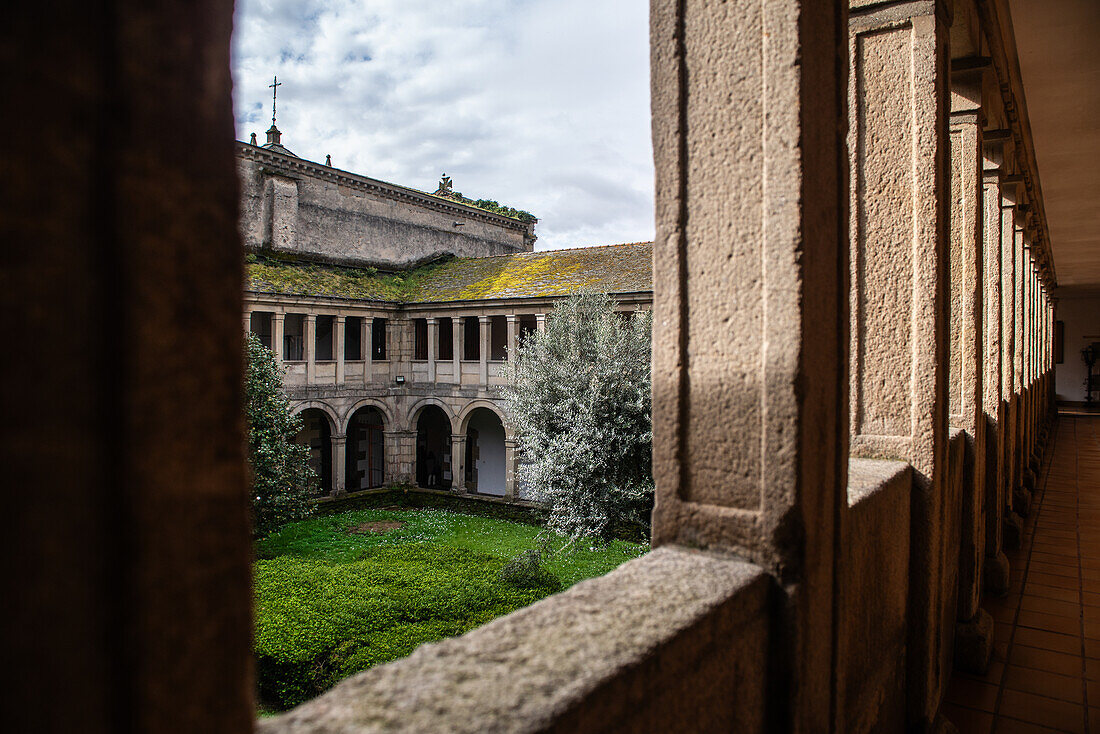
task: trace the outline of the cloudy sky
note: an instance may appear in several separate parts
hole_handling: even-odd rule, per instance
[[[653,238],[653,173],[649,121],[647,1],[635,0],[238,0],[234,46],[235,102],[238,138],[245,140],[255,131],[262,144],[271,116],[271,76],[279,76],[278,124],[286,146],[301,157],[321,162],[331,153],[334,167],[431,192],[444,172],[453,178],[455,190],[471,198],[494,199],[538,216],[536,249],[648,240]]]

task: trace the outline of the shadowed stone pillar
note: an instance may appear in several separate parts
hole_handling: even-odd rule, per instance
[[[364,385],[369,385],[372,380],[373,362],[373,319],[368,316],[363,316],[361,323],[361,336],[362,354],[364,362],[364,366],[363,381]]]
[[[336,363],[336,385],[343,385],[345,381],[345,339],[346,317],[343,315],[336,315],[334,319],[333,348],[334,356]]]
[[[545,331],[545,325],[546,313],[537,313],[536,316],[536,327],[537,331],[541,333]]]
[[[1003,526],[1003,542],[1005,547],[1012,550],[1019,549],[1022,543],[1023,524],[1022,519],[1014,508],[1016,480],[1016,440],[1018,416],[1018,405],[1016,399],[1015,354],[1016,331],[1015,286],[1017,261],[1015,228],[1016,208],[1019,201],[1019,186],[1014,175],[1002,178],[1001,193],[1002,197],[1001,318],[1001,335],[1002,398],[1006,418],[1001,439],[1003,450],[1000,463],[1000,491],[1005,503],[1005,520]]]
[[[1024,518],[1030,513],[1031,494],[1024,486],[1024,475],[1027,465],[1025,438],[1027,415],[1025,407],[1024,358],[1024,345],[1026,337],[1024,294],[1024,282],[1026,278],[1027,266],[1025,256],[1025,226],[1027,205],[1017,205],[1014,244],[1014,290],[1013,397],[1016,414],[1014,442],[1013,483],[1012,505],[1015,511]]]
[[[1005,407],[1002,398],[1002,293],[1001,289],[1002,205],[1000,174],[1003,157],[1003,142],[985,143],[983,182],[983,302],[984,322],[982,358],[983,375],[982,388],[982,408],[985,424],[985,452],[986,458],[984,499],[985,525],[985,558],[983,570],[983,586],[992,593],[1001,596],[1009,591],[1010,565],[1003,551],[1004,492],[1001,460],[1004,450]]]
[[[490,348],[490,328],[491,322],[488,316],[478,316],[480,329],[479,336],[479,384],[484,387],[488,384],[488,371],[487,367]]]
[[[505,439],[505,500],[512,500],[516,498],[517,490],[517,477],[519,450],[519,441],[515,439]]]
[[[277,364],[281,366],[284,358],[284,329],[285,313],[277,312],[272,315],[272,350]]]
[[[461,385],[461,367],[464,325],[463,319],[459,317],[452,317],[452,337],[454,384]]]
[[[654,343],[653,384],[654,465],[657,494],[653,528],[653,546],[676,544],[738,554],[772,572],[782,590],[774,642],[786,698],[768,702],[772,730],[814,732],[830,721],[836,683],[833,671],[835,545],[845,493],[846,268],[844,201],[844,7],[837,3],[776,0],[766,3],[653,3],[651,19],[653,137],[656,167],[656,237],[654,245]]]
[[[311,313],[306,315],[305,323],[304,344],[305,355],[307,363],[306,368],[307,385],[314,384],[316,372],[316,314]]]
[[[917,731],[932,724],[949,677],[957,595],[958,498],[952,496],[947,476],[948,282],[947,198],[949,193],[947,15],[943,2],[915,2],[901,5],[854,1],[849,20],[849,143],[851,187],[851,453],[856,457],[901,459],[912,465],[909,633],[907,686],[910,727]]]
[[[452,491],[462,492],[466,492],[465,479],[465,450],[466,434],[455,433],[451,435],[451,457],[452,479],[451,487]]]
[[[347,438],[345,434],[333,434],[331,438],[331,456],[332,496],[339,496],[346,493],[346,442]]]
[[[982,675],[987,671],[992,651],[994,623],[991,616],[980,609],[982,564],[985,554],[984,500],[985,486],[985,421],[983,417],[983,295],[984,273],[982,150],[981,142],[983,81],[989,61],[978,57],[954,60],[951,85],[950,143],[951,183],[950,319],[949,424],[963,430],[965,443],[960,521],[958,622],[954,655],[957,668]]]
[[[243,317],[243,323],[244,331],[245,335],[251,333],[251,312],[246,310]]]
[[[437,350],[436,345],[438,337],[438,319],[430,316],[427,320],[427,356],[428,378],[428,382],[435,382],[436,378],[436,358]]]
[[[384,453],[386,461],[387,475],[392,482],[415,484],[415,455],[416,431],[414,425],[412,430],[405,430],[383,431],[384,441]]]
[[[507,326],[507,352],[506,359],[510,361],[515,360],[514,353],[516,348],[517,336],[517,317],[514,313],[506,316]]]

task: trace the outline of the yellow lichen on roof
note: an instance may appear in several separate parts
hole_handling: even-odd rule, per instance
[[[335,267],[308,263],[294,263],[255,258],[248,265],[249,291],[404,302],[458,301],[560,296],[584,290],[618,293],[652,290],[652,243],[627,244],[476,258],[457,258],[395,274],[381,275],[372,269]]]

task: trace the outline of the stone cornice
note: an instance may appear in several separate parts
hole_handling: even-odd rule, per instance
[[[529,224],[471,206],[451,201],[412,189],[332,168],[300,158],[288,156],[237,140],[237,153],[240,158],[252,161],[271,169],[274,173],[294,178],[305,176],[328,181],[398,201],[410,202],[422,207],[469,219],[481,220],[492,224],[531,234],[534,222]]]

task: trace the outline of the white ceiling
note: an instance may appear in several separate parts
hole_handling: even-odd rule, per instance
[[[1068,295],[1075,291],[1100,289],[1100,0],[1009,0],[1021,73],[1060,293]]]

